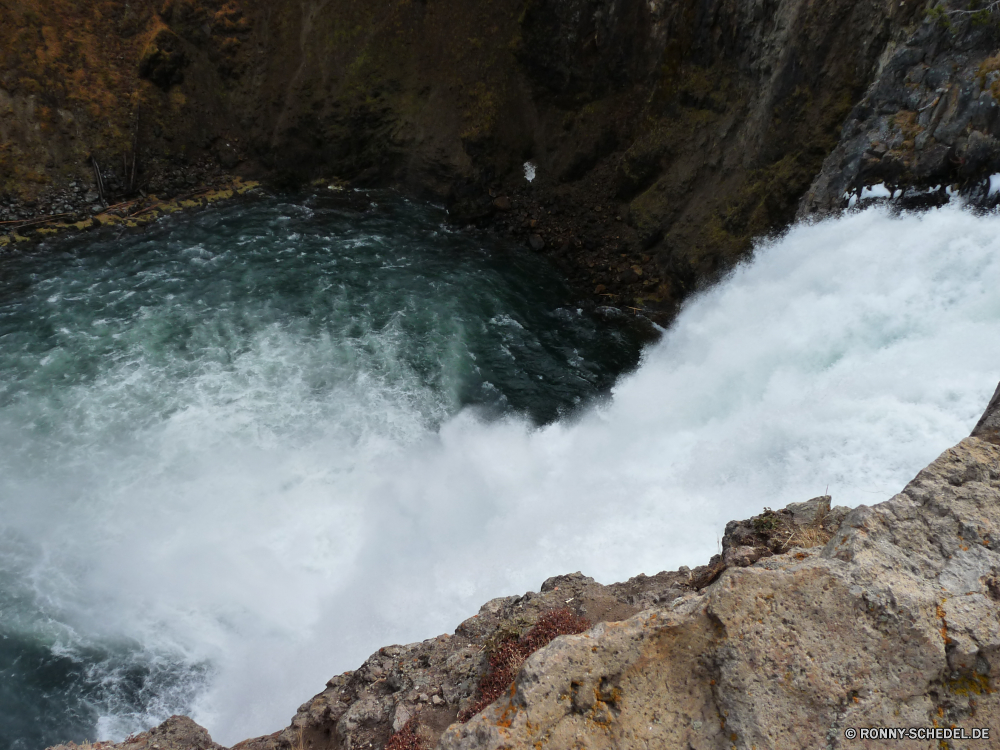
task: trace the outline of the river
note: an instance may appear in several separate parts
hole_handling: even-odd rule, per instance
[[[753,260],[689,302],[659,342],[644,347],[638,331],[577,308],[573,296],[543,260],[527,251],[447,227],[442,210],[377,192],[255,200],[165,220],[138,234],[98,233],[62,239],[0,262],[0,749],[37,750],[61,740],[120,739],[178,712],[190,714],[224,744],[278,729],[332,674],[356,667],[378,646],[421,639],[452,629],[491,597],[535,589],[548,576],[578,570],[605,582],[708,561],[727,521],[829,492],[837,505],[886,500],[937,454],[968,433],[1000,378],[1000,220],[951,207],[900,217],[878,207],[792,230],[758,247]]]

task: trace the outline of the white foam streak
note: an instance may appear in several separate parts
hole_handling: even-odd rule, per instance
[[[999,221],[947,209],[896,220],[876,210],[792,231],[785,239],[759,252],[757,261],[690,304],[664,341],[649,351],[640,370],[617,386],[612,403],[575,421],[533,430],[517,422],[483,425],[468,413],[457,417],[422,445],[388,459],[378,471],[384,480],[362,500],[364,542],[349,587],[326,601],[321,641],[307,641],[288,658],[306,660],[325,651],[332,669],[353,666],[380,642],[430,636],[452,626],[490,596],[533,589],[548,575],[580,569],[605,581],[704,561],[714,552],[725,521],[830,491],[838,503],[853,505],[887,499],[927,462],[970,429],[997,379],[1000,346]],[[270,692],[253,690],[239,698],[251,705]],[[329,650],[330,635],[346,647],[338,654]],[[357,636],[376,622],[371,639]]]
[[[407,394],[381,392],[374,381],[335,395],[338,407],[312,402],[296,387],[263,395],[223,382],[192,407],[140,432],[140,446],[120,458],[104,451],[78,512],[58,528],[36,531],[54,553],[85,569],[76,606],[138,640],[212,664],[213,676],[194,713],[222,744],[276,730],[335,672],[355,667],[376,647],[448,631],[491,596],[522,592],[552,575],[579,569],[606,582],[708,560],[726,521],[828,492],[842,505],[885,500],[938,453],[969,432],[1000,374],[1000,220],[946,208],[900,219],[874,209],[811,226],[799,226],[725,281],[691,302],[661,343],[649,349],[639,370],[616,386],[612,401],[579,417],[537,430],[515,420],[484,425],[473,413],[461,413],[433,434]],[[249,364],[266,370],[268,357],[294,355],[293,349],[260,347]],[[56,482],[36,488],[36,496],[67,494]],[[296,430],[268,433],[275,419],[298,423]]]

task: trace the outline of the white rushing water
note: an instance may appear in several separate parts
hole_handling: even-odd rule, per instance
[[[662,341],[648,350],[638,371],[619,382],[608,404],[538,430],[516,420],[486,423],[467,411],[428,431],[419,395],[362,378],[317,402],[307,384],[282,379],[269,390],[253,390],[272,365],[314,356],[278,327],[263,331],[238,368],[204,371],[187,386],[201,395],[180,412],[137,426],[120,446],[105,434],[89,453],[67,451],[66,462],[88,461],[93,469],[74,506],[55,509],[72,469],[23,483],[35,501],[17,522],[61,567],[79,574],[67,584],[80,621],[105,624],[108,632],[209,670],[193,713],[224,744],[278,729],[335,672],[354,668],[380,645],[426,638],[451,629],[491,597],[534,589],[550,575],[580,570],[605,582],[704,562],[715,553],[725,522],[830,492],[836,504],[876,503],[889,497],[935,456],[970,431],[1000,377],[1000,219],[947,208],[898,219],[876,209],[792,230],[720,284],[690,302]],[[148,375],[141,368],[108,374],[88,386],[89,419],[100,420],[102,399]],[[110,737],[126,729],[107,715],[101,730]]]

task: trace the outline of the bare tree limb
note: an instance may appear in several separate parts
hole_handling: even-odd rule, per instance
[[[994,0],[982,8],[950,10],[944,11],[948,15],[965,15],[988,14],[1000,9],[1000,0]]]
[[[103,178],[99,165],[95,157],[91,155],[91,159],[99,195],[99,197],[103,205],[107,206],[107,201],[105,195],[105,190]]]

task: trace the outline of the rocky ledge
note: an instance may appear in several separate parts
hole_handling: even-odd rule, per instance
[[[705,566],[636,578],[606,587],[579,573],[549,578],[537,592],[492,600],[451,634],[414,644],[381,648],[357,670],[331,678],[325,690],[301,706],[287,729],[235,745],[240,750],[475,748],[846,748],[845,730],[861,727],[1000,727],[1000,699],[995,691],[1000,663],[1000,387],[972,435],[938,457],[895,497],[874,507],[832,508],[826,496],[727,525],[722,552]],[[186,717],[176,717],[119,745],[103,744],[109,750],[206,750],[218,748],[206,731]],[[906,747],[944,747],[937,740],[911,741]],[[978,746],[950,739],[948,749]]]

